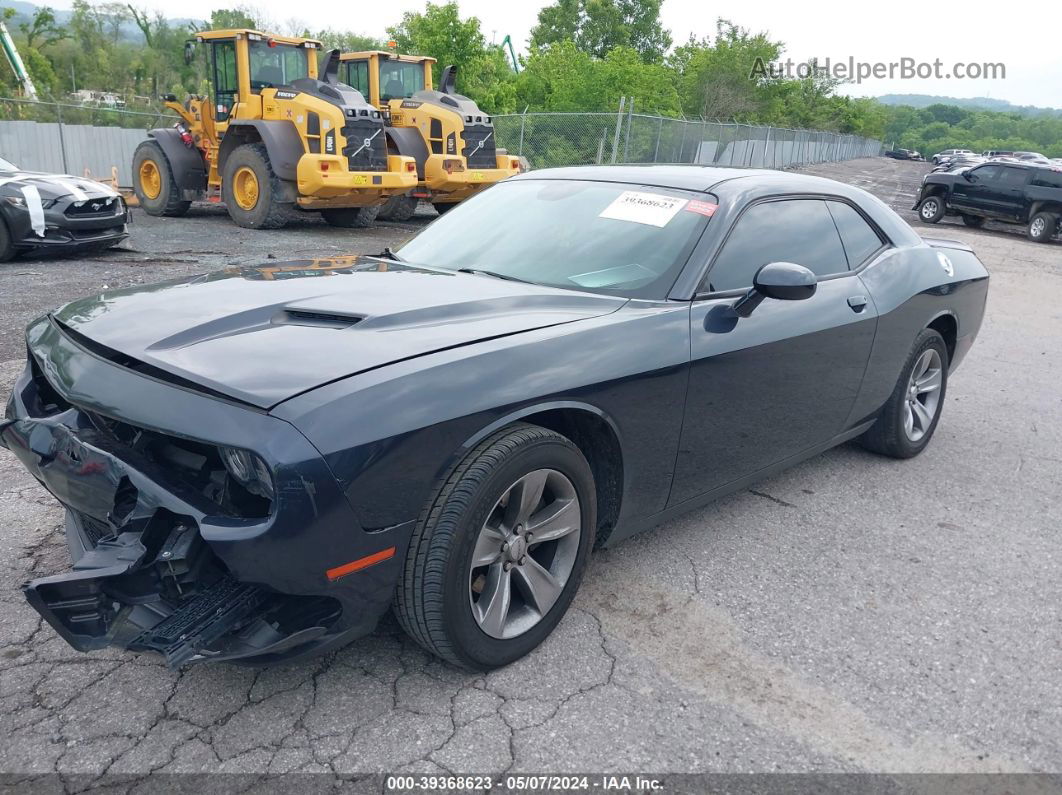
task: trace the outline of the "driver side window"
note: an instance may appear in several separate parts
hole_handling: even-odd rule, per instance
[[[809,269],[820,278],[848,271],[848,264],[836,226],[824,201],[820,199],[790,199],[764,202],[754,205],[741,215],[712,264],[701,291],[718,292],[751,288],[755,273],[765,264],[782,261],[796,263]]]
[[[229,119],[238,89],[238,82],[236,66],[236,52],[234,40],[221,40],[213,43],[214,88],[215,98],[215,120],[220,123]]]
[[[975,177],[975,181],[982,183],[994,181],[998,178],[1001,170],[999,166],[991,165],[978,167],[969,172],[971,176]]]

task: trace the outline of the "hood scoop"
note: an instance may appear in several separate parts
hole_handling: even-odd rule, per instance
[[[300,309],[289,309],[284,311],[279,319],[274,321],[290,325],[307,326],[320,328],[347,329],[364,319],[360,316],[331,313]]]

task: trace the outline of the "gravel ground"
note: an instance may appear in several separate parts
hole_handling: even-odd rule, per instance
[[[553,637],[526,659],[483,677],[460,673],[428,657],[387,620],[374,635],[310,664],[258,671],[223,665],[169,672],[152,656],[107,651],[85,655],[70,650],[25,604],[18,587],[24,579],[67,567],[59,509],[4,449],[0,455],[0,772],[145,773],[150,771],[499,772],[505,771],[810,772],[1062,771],[1062,553],[1058,540],[1062,486],[1062,245],[1036,245],[1003,227],[972,230],[948,221],[930,232],[970,242],[993,274],[988,313],[977,345],[951,381],[942,422],[927,453],[907,463],[883,459],[849,445],[595,556],[573,608]],[[253,232],[233,226],[218,207],[207,206],[183,220],[135,217],[127,250],[89,259],[25,260],[0,266],[0,387],[5,391],[23,363],[22,327],[34,316],[81,294],[239,263],[378,249],[395,244],[434,217],[429,209],[409,222],[356,233],[309,222],[282,232]],[[880,159],[819,166],[812,170],[871,190],[912,220],[913,195],[926,165]]]

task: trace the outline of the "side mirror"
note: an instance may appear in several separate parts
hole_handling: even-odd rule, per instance
[[[962,178],[966,181],[973,183],[977,180],[977,176],[969,171],[963,171],[962,174]]]
[[[771,298],[777,300],[803,300],[813,296],[817,288],[817,279],[814,273],[806,267],[794,263],[784,262],[773,262],[762,266],[755,275],[753,287],[732,306],[738,317],[748,317],[765,298]]]
[[[189,65],[192,64],[195,58],[195,41],[186,41],[184,47],[184,62]]]

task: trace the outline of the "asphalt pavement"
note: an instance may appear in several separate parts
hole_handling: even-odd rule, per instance
[[[987,316],[974,350],[951,380],[941,423],[927,452],[908,462],[890,461],[845,444],[778,476],[594,556],[573,608],[552,637],[529,657],[489,675],[468,675],[429,657],[388,618],[374,635],[310,663],[262,671],[219,664],[169,672],[156,657],[110,650],[85,655],[72,650],[23,602],[21,582],[68,567],[60,509],[5,449],[0,455],[0,772],[124,773],[171,772],[637,772],[1062,772],[1062,244],[1038,245],[995,223],[976,231],[951,222],[927,229],[908,211],[925,165],[874,158],[808,169],[868,189],[899,210],[922,234],[968,241],[992,273]],[[31,318],[79,295],[237,264],[379,250],[402,240],[435,217],[429,208],[409,222],[365,231],[337,230],[314,221],[273,233],[238,229],[217,206],[204,206],[183,219],[153,219],[136,210],[127,249],[87,259],[23,260],[0,265],[0,386],[4,395],[23,363],[22,329]]]

